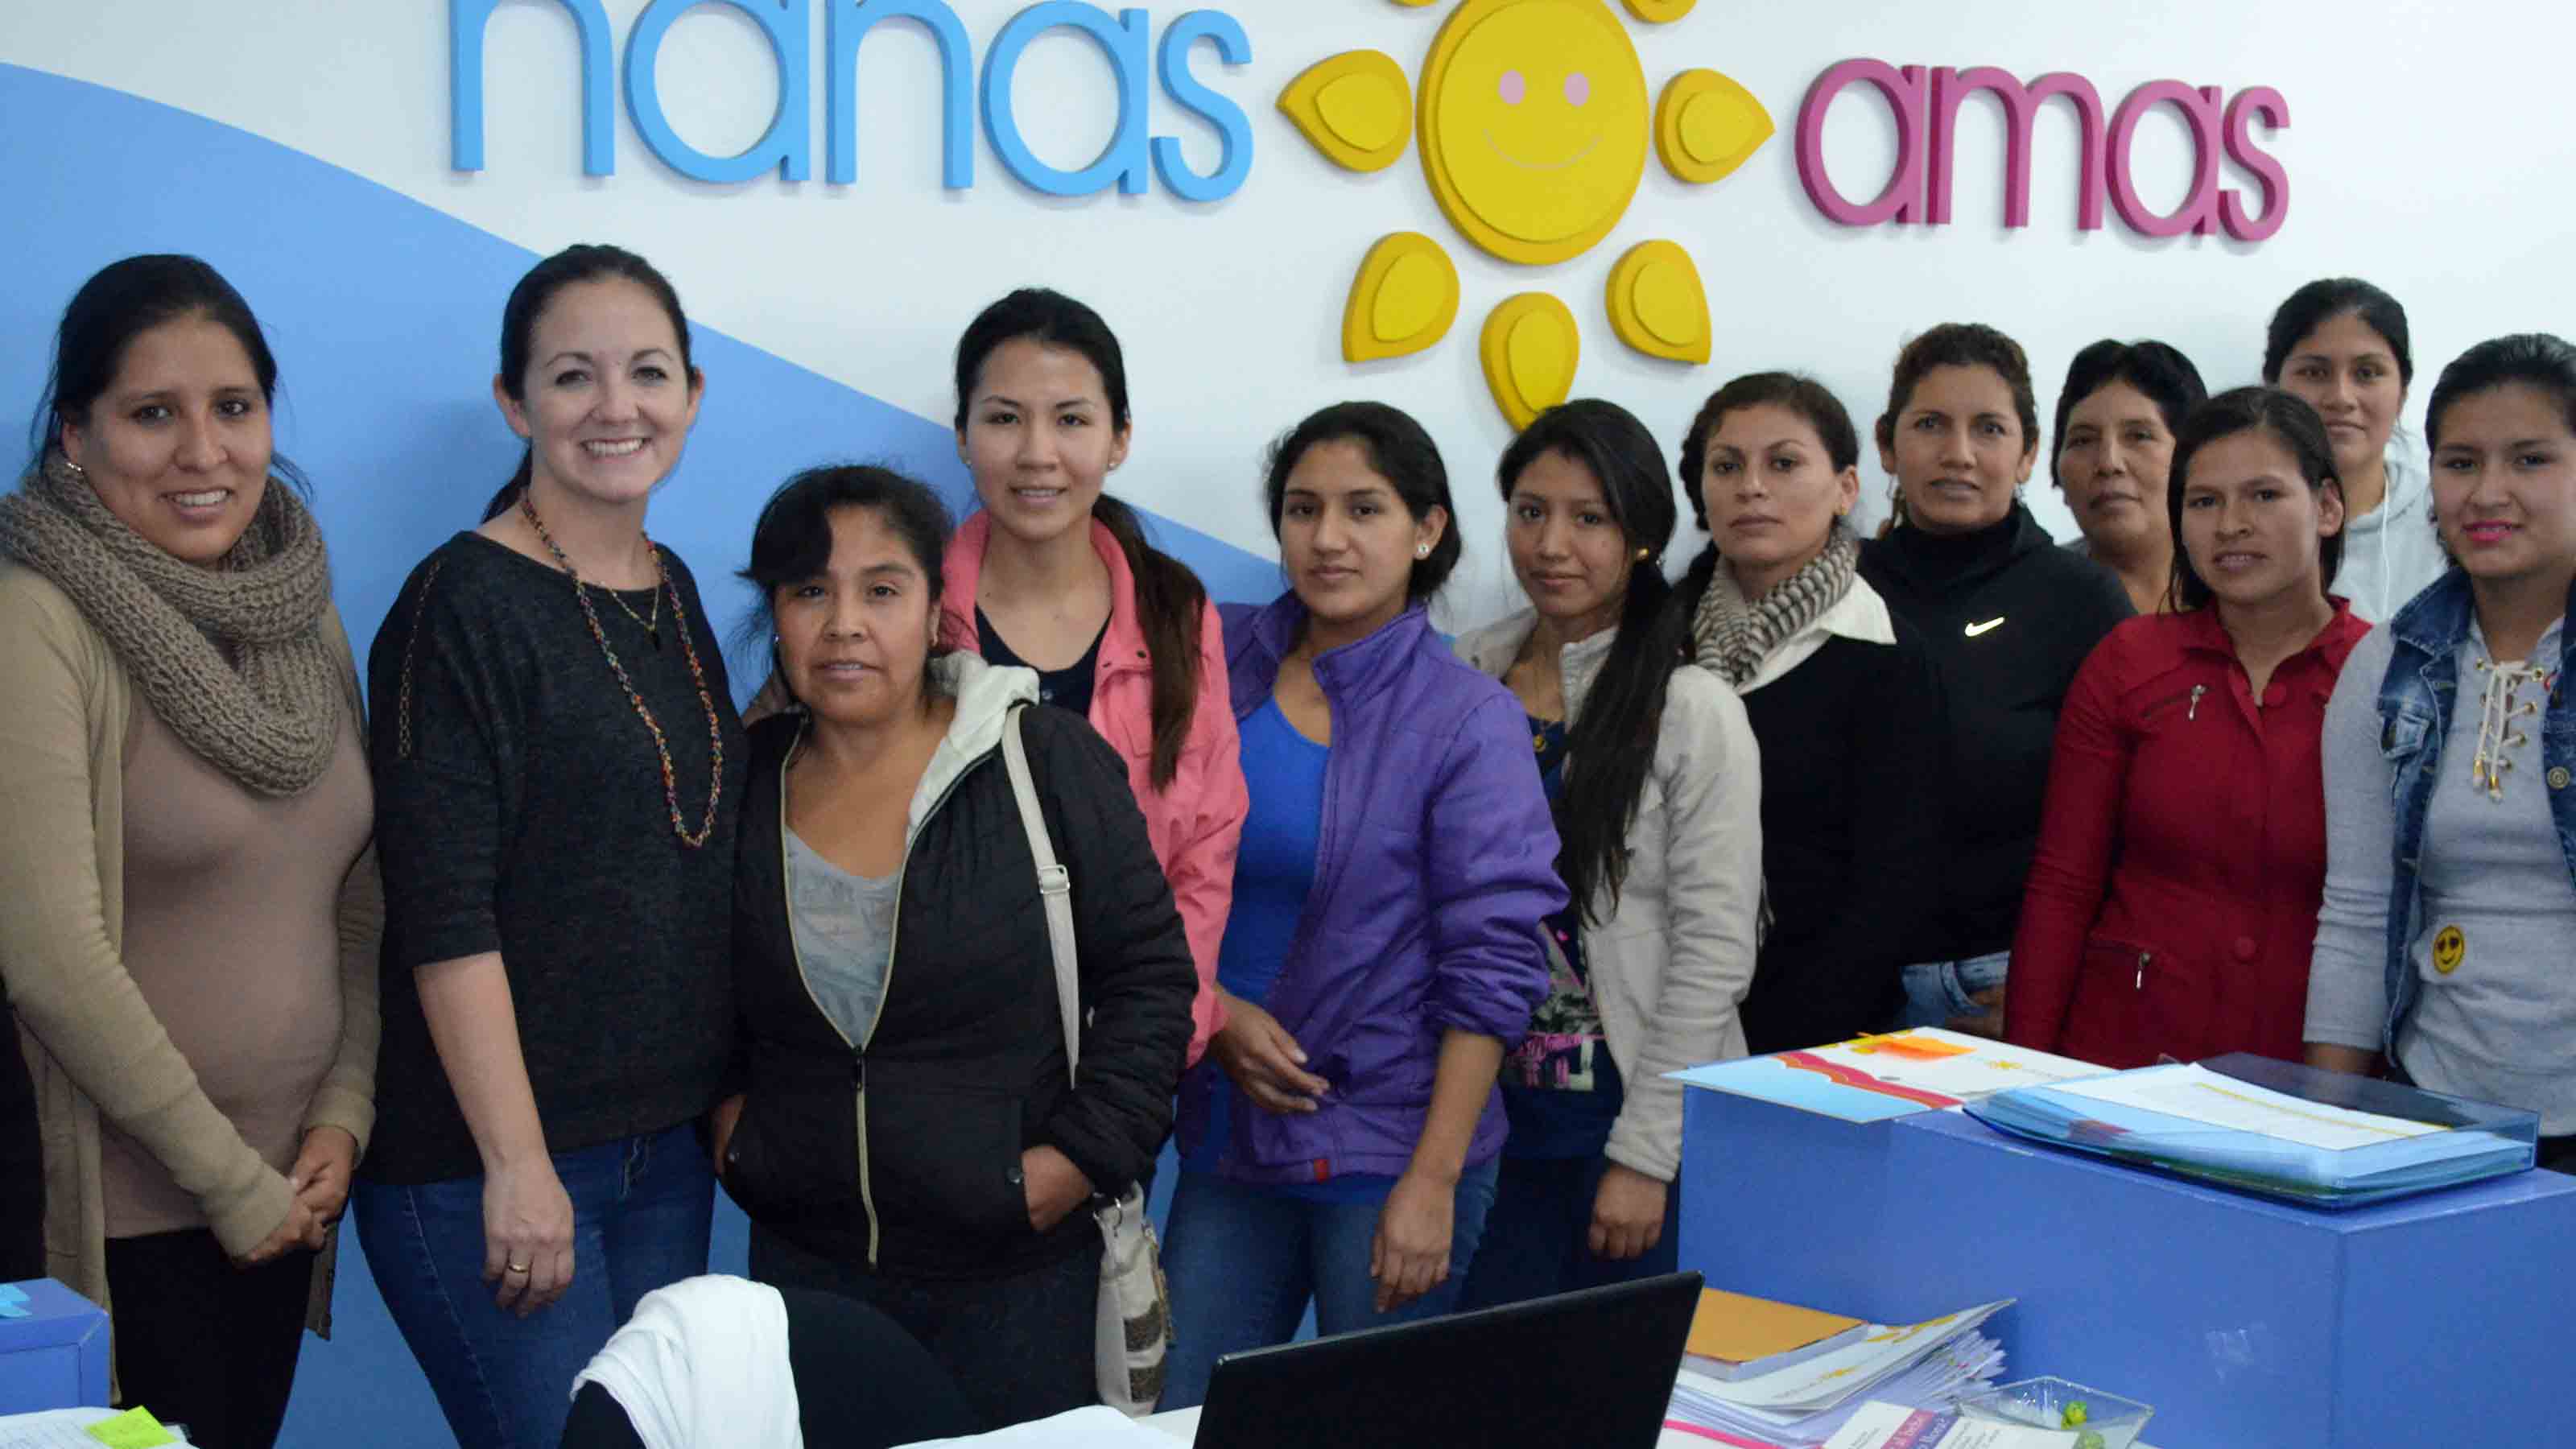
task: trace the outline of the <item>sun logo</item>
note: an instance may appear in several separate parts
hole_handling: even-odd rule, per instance
[[[1603,0],[1462,0],[1436,34],[1423,67],[1418,99],[1399,63],[1378,51],[1350,51],[1314,65],[1289,85],[1278,103],[1324,156],[1350,171],[1379,171],[1400,160],[1418,129],[1423,173],[1441,210],[1461,236],[1493,256],[1521,265],[1550,266],[1581,256],[1610,235],[1627,213],[1643,178],[1650,149],[1685,184],[1712,185],[1748,160],[1774,132],[1770,114],[1745,88],[1715,70],[1693,69],[1672,78],[1652,105],[1641,59],[1622,22]],[[1445,338],[1461,306],[1459,271],[1439,242],[1417,232],[1398,232],[1374,244],[1355,277],[1343,320],[1343,356],[1354,363],[1419,353]],[[1532,291],[1506,298],[1486,317],[1479,350],[1489,389],[1515,429],[1569,396],[1580,358],[1581,330],[1570,307],[1550,293]],[[1672,241],[1648,240],[1630,249],[1608,275],[1606,298],[1611,329],[1626,345],[1648,356],[1695,364],[1709,361],[1711,330],[1705,287],[1689,253]],[[1679,21],[1697,0],[1623,0],[1634,17],[1651,25]]]

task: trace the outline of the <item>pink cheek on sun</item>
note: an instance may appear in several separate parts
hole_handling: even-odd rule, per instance
[[[1500,97],[1506,105],[1518,106],[1526,98],[1527,87],[1525,77],[1516,70],[1508,70],[1500,77],[1499,90]]]
[[[1592,93],[1588,77],[1579,72],[1568,74],[1564,84],[1564,94],[1570,105],[1581,107],[1587,103]]]

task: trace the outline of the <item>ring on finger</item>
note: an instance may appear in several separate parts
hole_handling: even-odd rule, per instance
[[[505,1272],[516,1274],[528,1274],[531,1270],[531,1264],[511,1262],[505,1264]]]

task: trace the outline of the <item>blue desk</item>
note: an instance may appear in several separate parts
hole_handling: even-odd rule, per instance
[[[1680,1261],[1718,1286],[1890,1322],[1909,1322],[2006,1296],[2020,1301],[1988,1326],[2008,1351],[2006,1378],[2055,1373],[2156,1405],[2155,1438],[2205,1449],[2369,1449],[2462,1442],[2458,1425],[2543,1414],[2566,1370],[2565,1302],[2576,1279],[2576,1178],[2534,1172],[2343,1213],[2311,1211],[2021,1143],[1951,1111],[1861,1127],[1711,1090],[1687,1092]]]
[[[15,1285],[27,1295],[26,1318],[0,1318],[0,1415],[108,1403],[109,1322],[105,1314],[88,1300],[52,1279],[37,1279]]]

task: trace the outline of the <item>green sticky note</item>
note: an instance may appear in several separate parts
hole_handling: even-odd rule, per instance
[[[182,1442],[159,1422],[147,1408],[137,1407],[126,1412],[87,1426],[86,1433],[110,1449],[150,1449],[154,1447]]]

